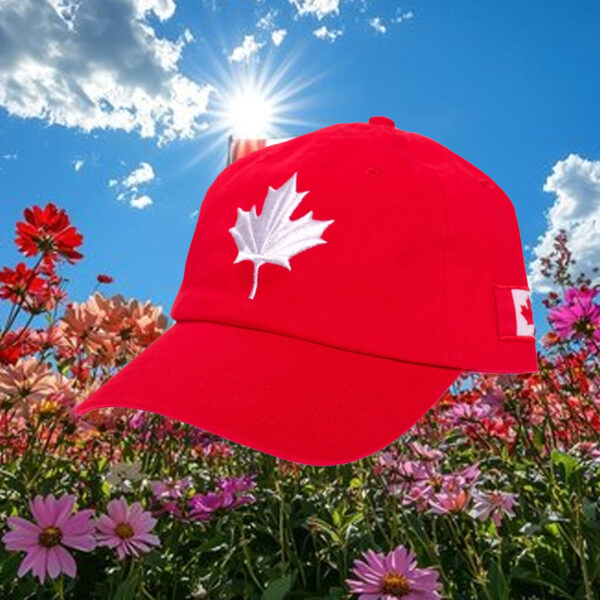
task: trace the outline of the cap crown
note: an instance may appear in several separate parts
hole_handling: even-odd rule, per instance
[[[492,180],[462,158],[428,138],[396,129],[383,122],[335,125],[249,154],[224,170],[209,189],[202,204],[181,287],[171,313],[176,321],[210,321],[286,335],[351,351],[411,362],[491,372],[514,372],[536,370],[535,340],[518,328],[519,306],[504,303],[504,291],[528,289],[517,222],[511,201]]]

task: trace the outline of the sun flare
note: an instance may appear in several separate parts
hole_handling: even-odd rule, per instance
[[[268,137],[272,129],[275,112],[273,100],[257,88],[247,87],[233,92],[232,96],[227,100],[224,115],[226,127],[231,136],[241,138],[261,138]]]

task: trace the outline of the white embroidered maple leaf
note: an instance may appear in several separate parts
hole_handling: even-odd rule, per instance
[[[277,264],[291,270],[290,257],[318,245],[326,243],[321,237],[326,228],[335,221],[319,221],[312,218],[312,210],[296,220],[290,220],[291,215],[309,191],[299,192],[296,189],[296,173],[278,189],[269,187],[260,216],[257,214],[255,205],[248,212],[238,208],[236,225],[229,230],[237,245],[239,252],[233,264],[248,260],[254,263],[253,287],[248,298],[253,299],[257,288],[259,267],[265,263]]]

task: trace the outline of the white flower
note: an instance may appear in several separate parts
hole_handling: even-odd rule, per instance
[[[123,462],[112,465],[106,477],[106,481],[111,485],[119,489],[124,492],[131,492],[133,488],[132,484],[142,479],[141,465],[138,461],[131,463],[127,463]]]

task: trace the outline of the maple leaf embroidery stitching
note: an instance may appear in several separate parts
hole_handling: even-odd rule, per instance
[[[520,305],[520,310],[521,314],[524,318],[528,325],[534,325],[530,298],[528,298],[525,304]]]
[[[261,265],[268,263],[279,265],[291,270],[289,259],[298,253],[327,242],[320,237],[326,229],[334,220],[319,221],[312,218],[312,211],[297,219],[291,221],[290,216],[309,192],[298,192],[296,188],[297,172],[277,190],[269,187],[260,216],[257,214],[255,205],[248,212],[238,208],[236,225],[229,230],[238,246],[238,254],[233,264],[248,260],[254,263],[253,285],[248,299],[255,298],[258,281],[258,272]]]

